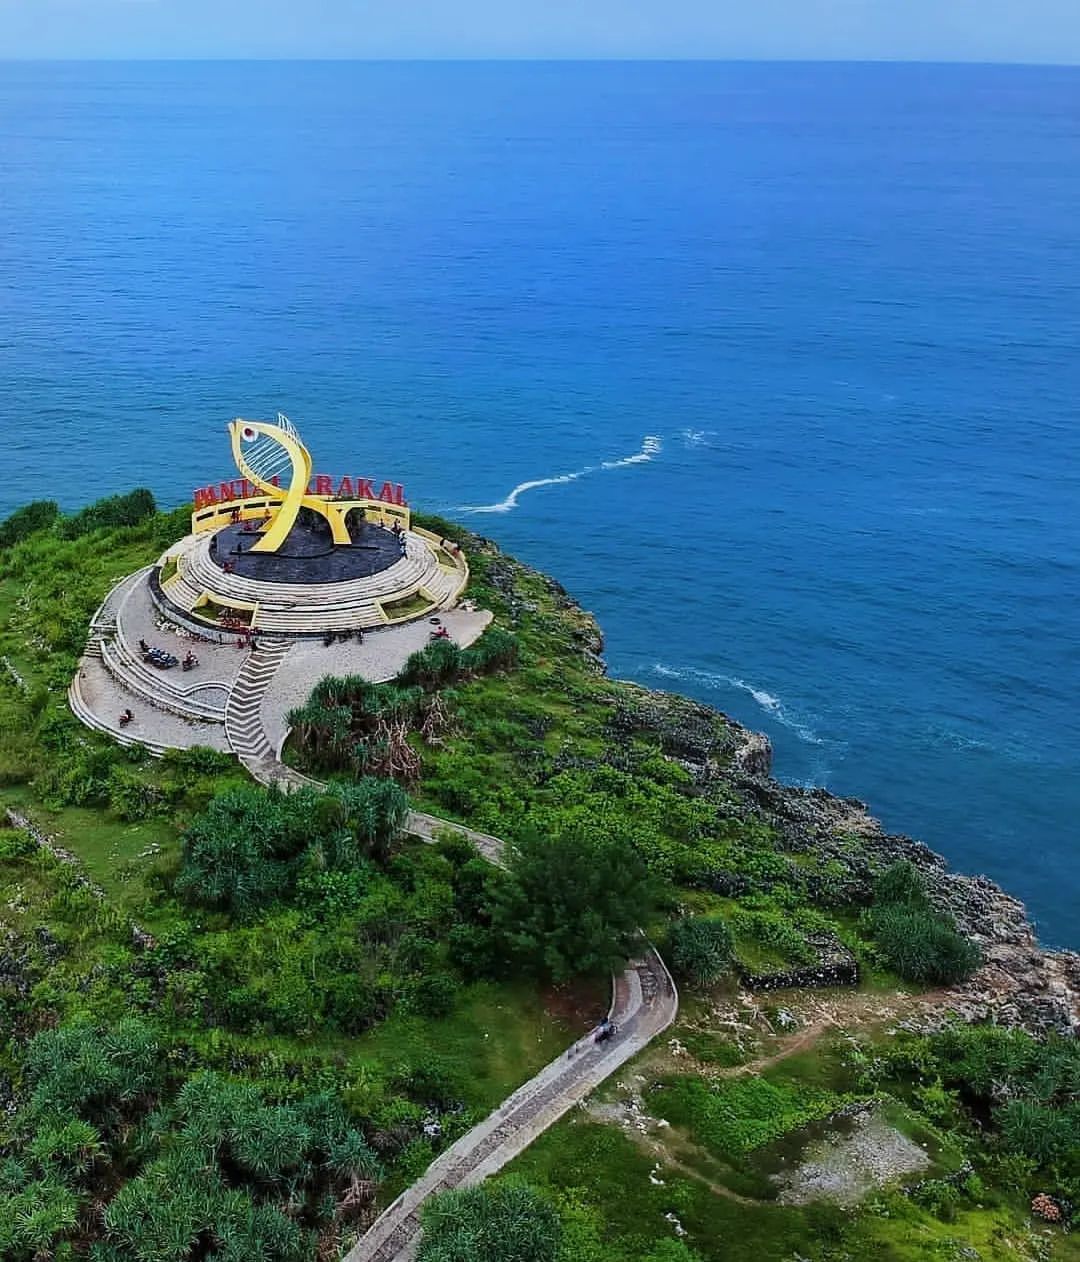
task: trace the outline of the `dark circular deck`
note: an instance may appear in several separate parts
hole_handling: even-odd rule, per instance
[[[269,554],[249,551],[261,536],[253,531],[245,531],[241,523],[230,525],[217,532],[211,542],[209,556],[219,567],[230,562],[233,574],[267,583],[324,584],[369,577],[388,568],[400,559],[402,554],[400,542],[391,530],[364,522],[352,527],[352,545],[333,545],[328,527],[321,521],[315,524],[297,521],[280,552]]]

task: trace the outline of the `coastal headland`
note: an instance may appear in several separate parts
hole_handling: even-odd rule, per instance
[[[32,505],[0,525],[0,881],[2,1073],[0,1253],[16,1262],[64,1249],[133,1262],[224,1256],[434,1258],[471,1214],[495,1215],[504,1196],[558,1262],[718,1262],[725,1259],[1067,1259],[1079,1256],[1069,1226],[1079,1187],[1080,955],[1042,950],[1021,904],[985,877],[961,875],[919,841],[885,832],[861,802],[777,781],[767,740],[704,704],[608,677],[599,625],[557,582],[520,564],[488,539],[409,509],[408,536],[387,568],[343,582],[367,581],[422,554],[457,584],[440,596],[419,578],[397,620],[280,630],[232,621],[242,600],[185,509],[161,514],[142,492],[65,517],[48,505]],[[318,593],[296,593],[290,614],[320,609]],[[229,509],[213,534],[244,525]]]

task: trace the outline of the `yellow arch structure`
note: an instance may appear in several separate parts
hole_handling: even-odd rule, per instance
[[[351,539],[345,523],[345,516],[352,504],[332,504],[307,493],[313,467],[310,454],[292,425],[282,416],[277,424],[237,419],[229,423],[232,450],[237,469],[266,496],[283,499],[281,505],[273,512],[270,524],[250,551],[273,553],[281,548],[293,527],[301,507],[309,508],[328,521],[334,544],[350,544]],[[244,454],[244,444],[257,442],[260,435],[281,449],[277,452],[262,447],[258,470]],[[271,481],[269,470],[283,468],[286,463],[290,471],[289,483],[283,488]]]

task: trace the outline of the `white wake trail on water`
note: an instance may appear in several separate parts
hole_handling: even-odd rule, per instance
[[[799,738],[809,744],[821,745],[825,742],[808,726],[789,712],[781,699],[763,689],[759,688],[736,676],[710,672],[690,667],[677,669],[656,662],[651,668],[653,673],[661,677],[679,680],[693,680],[715,689],[726,687],[746,692],[764,712],[796,734]]]
[[[517,485],[503,500],[493,504],[480,506],[461,506],[457,511],[469,513],[501,513],[508,512],[517,507],[520,497],[528,491],[544,486],[570,483],[595,472],[616,469],[649,461],[663,448],[660,437],[650,435],[643,439],[641,449],[634,454],[615,460],[604,461],[597,465],[591,465],[574,472],[525,481]]]

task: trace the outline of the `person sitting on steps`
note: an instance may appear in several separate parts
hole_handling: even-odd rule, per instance
[[[119,717],[119,725],[122,727],[126,727],[134,718],[133,712],[128,708],[123,711]]]

